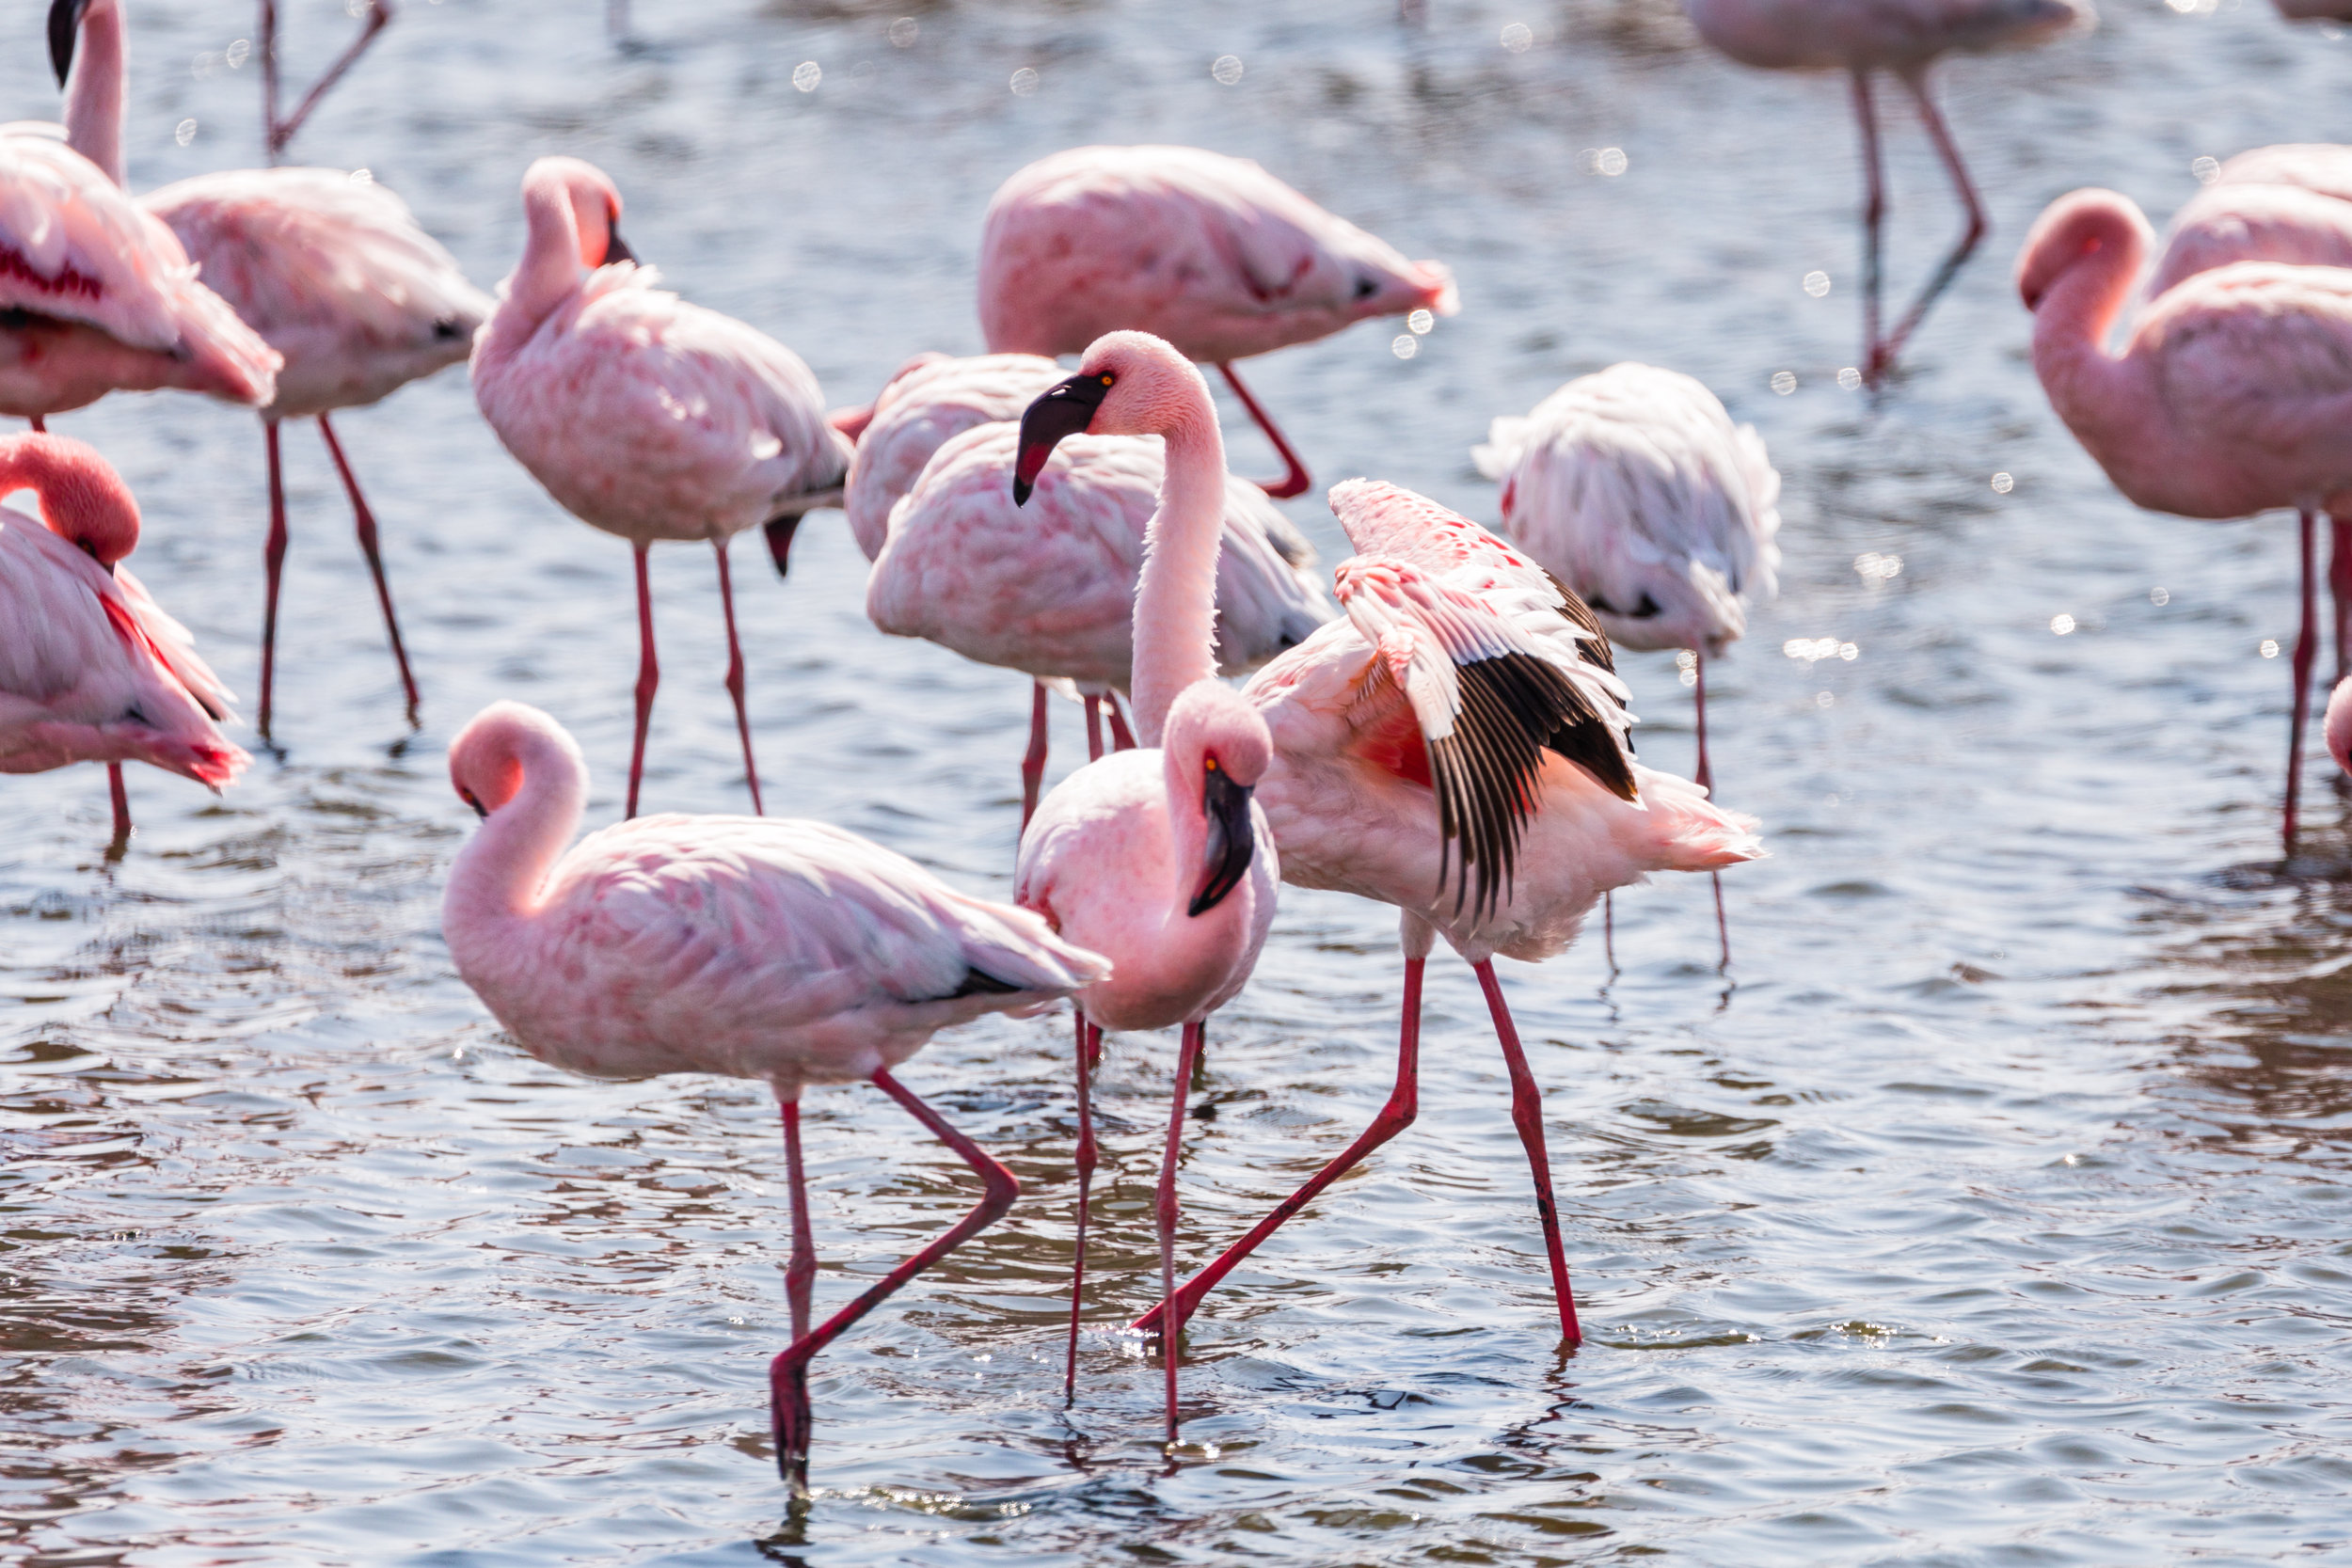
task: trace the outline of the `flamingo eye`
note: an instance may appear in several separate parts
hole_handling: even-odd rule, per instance
[[[1355,286],[1354,297],[1359,300],[1368,299],[1378,292],[1378,283],[1373,278],[1367,277],[1359,278]]]

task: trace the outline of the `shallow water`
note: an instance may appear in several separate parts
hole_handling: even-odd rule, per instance
[[[1152,1297],[1150,1198],[1173,1037],[1115,1039],[1100,1091],[1109,1133],[1080,1399],[1063,1410],[1056,1351],[1071,1232],[1067,1021],[992,1022],[937,1040],[904,1076],[1021,1175],[1015,1212],[819,1359],[815,1506],[788,1521],[768,1449],[763,1365],[784,1339],[782,1163],[766,1090],[731,1081],[583,1082],[522,1055],[454,977],[437,931],[439,879],[472,820],[443,782],[445,741],[486,700],[522,697],[569,723],[599,770],[592,820],[617,813],[634,668],[627,550],[563,516],[495,444],[455,371],[340,422],[379,511],[426,706],[410,735],[335,480],[308,432],[289,430],[294,527],[275,755],[223,801],[151,771],[132,776],[139,836],[114,864],[96,768],[8,780],[0,877],[4,1556],[26,1565],[1152,1562],[2231,1563],[2352,1561],[2345,931],[2352,927],[2352,821],[2316,759],[2304,857],[2278,863],[2278,789],[2295,599],[2289,527],[2185,524],[2123,504],[2046,410],[2007,269],[2031,215],[2066,188],[2109,183],[2162,214],[2194,190],[2190,160],[2276,140],[2352,139],[2345,49],[2249,1],[2204,15],[2117,0],[2091,40],[1950,69],[1947,97],[1996,229],[1881,401],[1836,386],[1855,353],[1856,158],[1840,82],[1747,73],[1691,47],[1663,6],[1433,0],[1425,31],[1400,30],[1384,0],[930,7],[905,49],[855,0],[637,7],[638,46],[612,46],[597,7],[413,3],[296,145],[304,159],[373,168],[487,284],[520,246],[516,180],[534,154],[580,152],[619,180],[632,245],[689,294],[775,331],[848,403],[917,348],[977,349],[969,276],[987,194],[1023,161],[1079,141],[1182,140],[1255,156],[1341,213],[1458,271],[1466,309],[1399,360],[1384,323],[1259,362],[1253,380],[1326,481],[1368,471],[1493,517],[1468,447],[1567,376],[1634,356],[1699,374],[1762,430],[1787,480],[1784,590],[1710,681],[1724,797],[1766,817],[1775,857],[1725,879],[1737,962],[1719,975],[1706,882],[1683,877],[1618,898],[1614,974],[1593,940],[1546,967],[1502,966],[1537,1070],[1589,1341],[1563,1356],[1499,1061],[1469,972],[1432,963],[1421,1121],[1241,1270],[1192,1325],[1181,1463],[1156,1455],[1157,1373],[1120,1327]],[[870,630],[848,531],[823,514],[804,529],[788,585],[739,549],[755,717],[772,804],[850,827],[1000,895],[1011,864],[1026,683]],[[1195,1265],[1354,1135],[1388,1093],[1399,974],[1387,911],[1292,891],[1256,982],[1217,1021],[1184,1156],[1182,1260]],[[148,514],[140,572],[241,692],[255,689],[262,455],[249,416],[160,396],[60,419],[123,467]],[[821,1311],[963,1211],[970,1179],[870,1089],[810,1099]],[[189,67],[240,35],[242,8],[135,0],[134,183],[255,161],[254,71]],[[649,808],[743,808],[709,562],[656,552],[664,672]],[[1957,222],[1923,138],[1893,116],[1896,289],[1921,277]],[[1649,762],[1689,767],[1689,705],[1666,655],[1629,658]],[[341,46],[340,7],[289,7],[290,78]],[[8,114],[53,112],[31,45],[0,54]],[[1289,507],[1332,560],[1343,542],[1316,500]],[[1787,641],[1851,641],[1852,660],[1784,657]],[[1057,774],[1080,733],[1058,708]]]

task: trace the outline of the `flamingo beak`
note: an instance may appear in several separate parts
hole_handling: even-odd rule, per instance
[[[489,812],[469,789],[460,787],[458,793],[466,804],[473,810],[479,818],[486,819]]]
[[[610,265],[620,262],[637,262],[638,259],[633,251],[624,243],[615,220],[608,228],[606,251],[601,264]]]
[[[1052,387],[1031,403],[1022,417],[1012,488],[1016,505],[1025,505],[1056,446],[1066,436],[1086,432],[1115,378],[1106,372],[1081,373]]]
[[[1203,860],[1204,879],[1189,906],[1188,914],[1197,917],[1215,908],[1238,886],[1248,872],[1254,856],[1253,787],[1237,784],[1210,758],[1205,768],[1203,804],[1209,826]]]
[[[54,0],[49,13],[47,26],[51,61],[60,87],[64,86],[68,78],[75,49],[81,19],[89,0]]]

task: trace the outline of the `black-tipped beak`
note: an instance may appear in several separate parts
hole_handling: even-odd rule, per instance
[[[481,818],[485,819],[490,813],[469,790],[463,789],[459,791],[462,800]]]
[[[51,60],[59,87],[63,87],[68,79],[77,41],[79,24],[89,0],[54,0],[48,16],[48,39]]]
[[[790,548],[801,519],[799,515],[775,518],[764,526],[765,535],[774,565],[780,578],[788,578],[788,560]]]
[[[609,224],[606,249],[602,264],[609,265],[620,262],[636,262],[638,258],[623,240],[615,220]]]
[[[1112,382],[1109,375],[1080,373],[1052,387],[1034,400],[1022,416],[1012,490],[1016,504],[1024,506],[1055,448],[1067,436],[1086,432]]]
[[[1238,784],[1212,761],[1204,777],[1203,804],[1209,828],[1203,859],[1204,879],[1189,906],[1188,914],[1197,917],[1214,909],[1242,882],[1254,857],[1254,835],[1251,807],[1253,787]]]

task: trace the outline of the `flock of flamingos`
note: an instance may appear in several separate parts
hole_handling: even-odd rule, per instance
[[[119,852],[130,828],[119,764],[139,760],[222,789],[250,760],[224,732],[230,697],[125,564],[140,530],[135,499],[99,452],[43,425],[114,390],[193,389],[262,411],[271,505],[259,731],[270,733],[278,578],[287,538],[278,448],[283,420],[312,416],[348,491],[412,712],[417,699],[368,507],[329,419],[467,357],[483,417],[560,505],[634,549],[641,653],[626,819],[577,841],[589,778],[580,748],[547,713],[501,701],[467,723],[449,750],[453,786],[484,820],[449,872],[443,927],[458,972],[538,1057],[596,1074],[708,1072],[768,1080],[781,1101],[793,1232],[787,1285],[795,1338],[771,1369],[776,1459],[796,1492],[806,1487],[810,1358],[879,1303],[1009,1209],[1015,1179],[895,1076],[935,1031],[984,1015],[1073,1004],[1079,1243],[1096,1154],[1088,1095],[1104,1031],[1183,1027],[1158,1200],[1161,1298],[1136,1327],[1160,1338],[1173,1445],[1180,1330],[1210,1289],[1275,1228],[1414,1118],[1422,971],[1439,936],[1474,968],[1491,1010],[1533,1177],[1564,1339],[1579,1335],[1534,1080],[1490,959],[1557,955],[1605,895],[1655,871],[1714,872],[1762,854],[1754,820],[1714,803],[1705,746],[1705,661],[1743,632],[1744,602],[1774,592],[1777,478],[1758,438],[1690,377],[1629,362],[1568,383],[1523,417],[1498,419],[1477,462],[1502,484],[1495,531],[1388,483],[1347,480],[1328,499],[1356,553],[1324,582],[1303,540],[1266,499],[1303,493],[1308,471],[1232,364],[1369,318],[1455,310],[1454,280],[1318,207],[1254,164],[1185,147],[1075,148],[1013,173],[989,207],[977,275],[986,356],[916,356],[865,407],[830,411],[803,362],[760,331],[665,293],[621,239],[622,195],[589,164],[544,157],[523,173],[524,252],[493,299],[378,184],[334,170],[278,167],[200,176],[134,199],[124,189],[122,0],[55,0],[47,21],[65,122],[0,125],[0,407],[34,428],[0,442],[0,492],[32,491],[40,513],[0,512],[0,772],[107,763]],[[2078,190],[2042,214],[2016,269],[2038,372],[2058,413],[2134,502],[2196,518],[2297,509],[2304,578],[2284,831],[2290,850],[2315,648],[2314,522],[2329,515],[2340,674],[2352,603],[2352,148],[2304,145],[2245,152],[2182,212],[2145,281],[2153,230],[2125,198]],[[761,526],[781,572],[799,518],[840,506],[870,560],[870,618],[1036,682],[1013,905],[975,898],[874,842],[763,811],[727,568],[731,537]],[[1284,883],[1353,892],[1399,910],[1405,969],[1395,1088],[1378,1118],[1343,1153],[1180,1290],[1173,1275],[1177,1144],[1206,1022],[1249,977]],[[1864,380],[1874,388],[1985,230],[1977,196],[1925,82],[1943,52],[2046,41],[2092,24],[2084,0],[1688,0],[1699,34],[1747,65],[1850,71],[1867,170]],[[815,1328],[798,1108],[804,1085],[870,1081],[974,1168],[985,1196],[960,1223]],[[713,546],[752,816],[635,815],[658,669],[645,562],[652,543]],[[1881,188],[1872,79],[1884,71],[1913,94],[1969,215],[1963,238],[1889,331],[1879,316]],[[1612,646],[1679,650],[1701,709],[1695,782],[1638,764]],[[1284,480],[1260,486],[1232,475],[1200,361],[1215,365],[1286,461]],[[1091,760],[1041,797],[1049,687],[1084,702]],[[2339,761],[2352,741],[2347,684],[2326,726]]]

